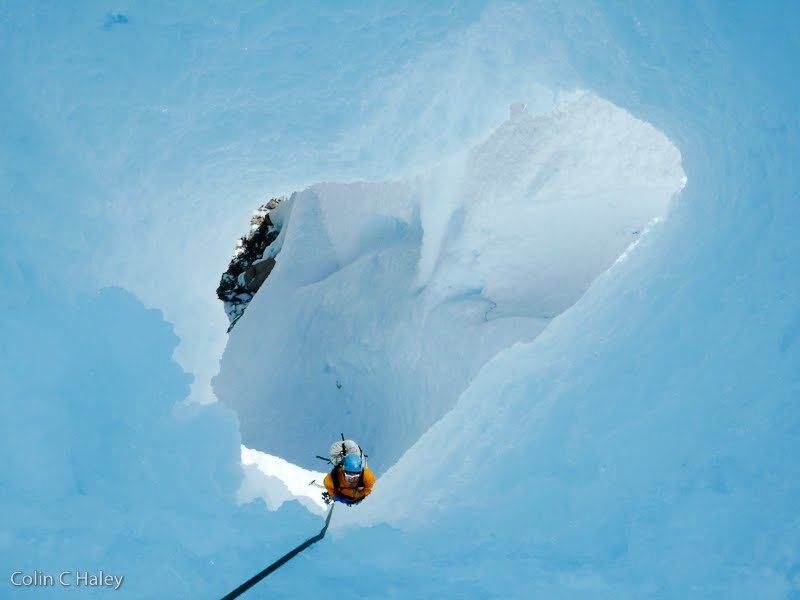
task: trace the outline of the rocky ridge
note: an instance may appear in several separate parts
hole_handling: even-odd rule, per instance
[[[221,279],[217,291],[218,298],[223,302],[230,324],[227,331],[230,332],[243,314],[249,303],[275,266],[275,258],[265,254],[270,245],[276,240],[281,229],[273,223],[269,213],[278,207],[284,198],[277,197],[260,206],[252,215],[249,233],[239,238],[236,245],[234,255]]]

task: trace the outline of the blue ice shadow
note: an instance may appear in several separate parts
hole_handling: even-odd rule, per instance
[[[175,403],[187,397],[192,376],[182,370],[171,356],[179,340],[159,310],[146,309],[139,300],[122,288],[107,288],[77,305],[32,283],[29,304],[22,310],[0,314],[0,327],[7,342],[0,350],[0,358],[6,369],[0,380],[0,450],[7,459],[0,467],[0,478],[18,491],[32,497],[54,491],[60,481],[64,488],[84,495],[109,472],[127,466],[135,457],[129,448],[145,443],[156,423],[167,417]]]

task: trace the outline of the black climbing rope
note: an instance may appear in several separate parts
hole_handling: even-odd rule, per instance
[[[221,600],[231,600],[236,598],[265,578],[273,572],[285,564],[294,557],[318,541],[324,538],[333,513],[333,505],[328,512],[324,526],[318,534],[310,538],[294,549],[273,563],[244,583],[222,598]]]

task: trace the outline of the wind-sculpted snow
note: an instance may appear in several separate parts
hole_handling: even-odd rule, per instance
[[[222,596],[235,578],[244,578],[259,566],[263,545],[291,545],[297,526],[315,527],[313,516],[296,505],[268,514],[261,502],[239,508],[236,499],[242,477],[236,419],[232,412],[218,403],[208,406],[179,403],[187,395],[190,378],[170,357],[178,339],[157,310],[147,310],[127,292],[112,288],[67,307],[45,289],[32,287],[37,293],[22,316],[7,312],[0,315],[0,326],[14,343],[3,355],[0,451],[3,519],[0,525],[0,562],[5,570],[0,581],[0,595],[5,598],[90,593],[93,589],[77,584],[76,573],[103,573],[125,579],[114,594],[125,598]],[[14,587],[12,572],[57,576],[65,571],[71,586]],[[246,540],[238,535],[243,524],[258,535]]]
[[[570,306],[597,275],[610,266],[654,218],[664,215],[671,195],[683,185],[679,154],[659,132],[589,93],[565,98],[552,112],[534,117],[515,105],[511,118],[476,149],[409,182],[317,185],[290,198],[291,212],[274,269],[230,337],[214,387],[217,397],[238,411],[245,445],[309,467],[315,464],[313,448],[325,448],[339,431],[362,441],[379,473],[388,467],[453,404],[480,367],[497,352],[518,341],[534,339],[550,319]]]
[[[469,155],[460,179],[438,182],[440,188],[456,183],[454,191],[446,192],[459,198],[450,214],[443,241],[425,238],[424,245],[435,245],[439,256],[423,262],[435,265],[430,275],[422,271],[416,283],[427,287],[426,294],[454,297],[476,289],[493,304],[487,318],[507,316],[553,317],[576,300],[596,275],[606,269],[654,218],[665,214],[670,197],[682,186],[683,175],[677,150],[656,130],[591,94],[576,94],[545,115],[532,116],[521,106],[512,107],[512,117]],[[435,194],[426,191],[424,199],[434,202]]]

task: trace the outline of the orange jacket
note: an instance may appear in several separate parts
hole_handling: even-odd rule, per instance
[[[342,469],[336,469],[326,475],[323,483],[332,498],[338,495],[346,496],[356,501],[364,498],[370,494],[375,482],[375,476],[368,468],[364,468],[363,473],[363,487],[358,487],[359,483],[358,480],[352,484],[346,481]],[[332,475],[337,472],[337,481],[334,483]]]

